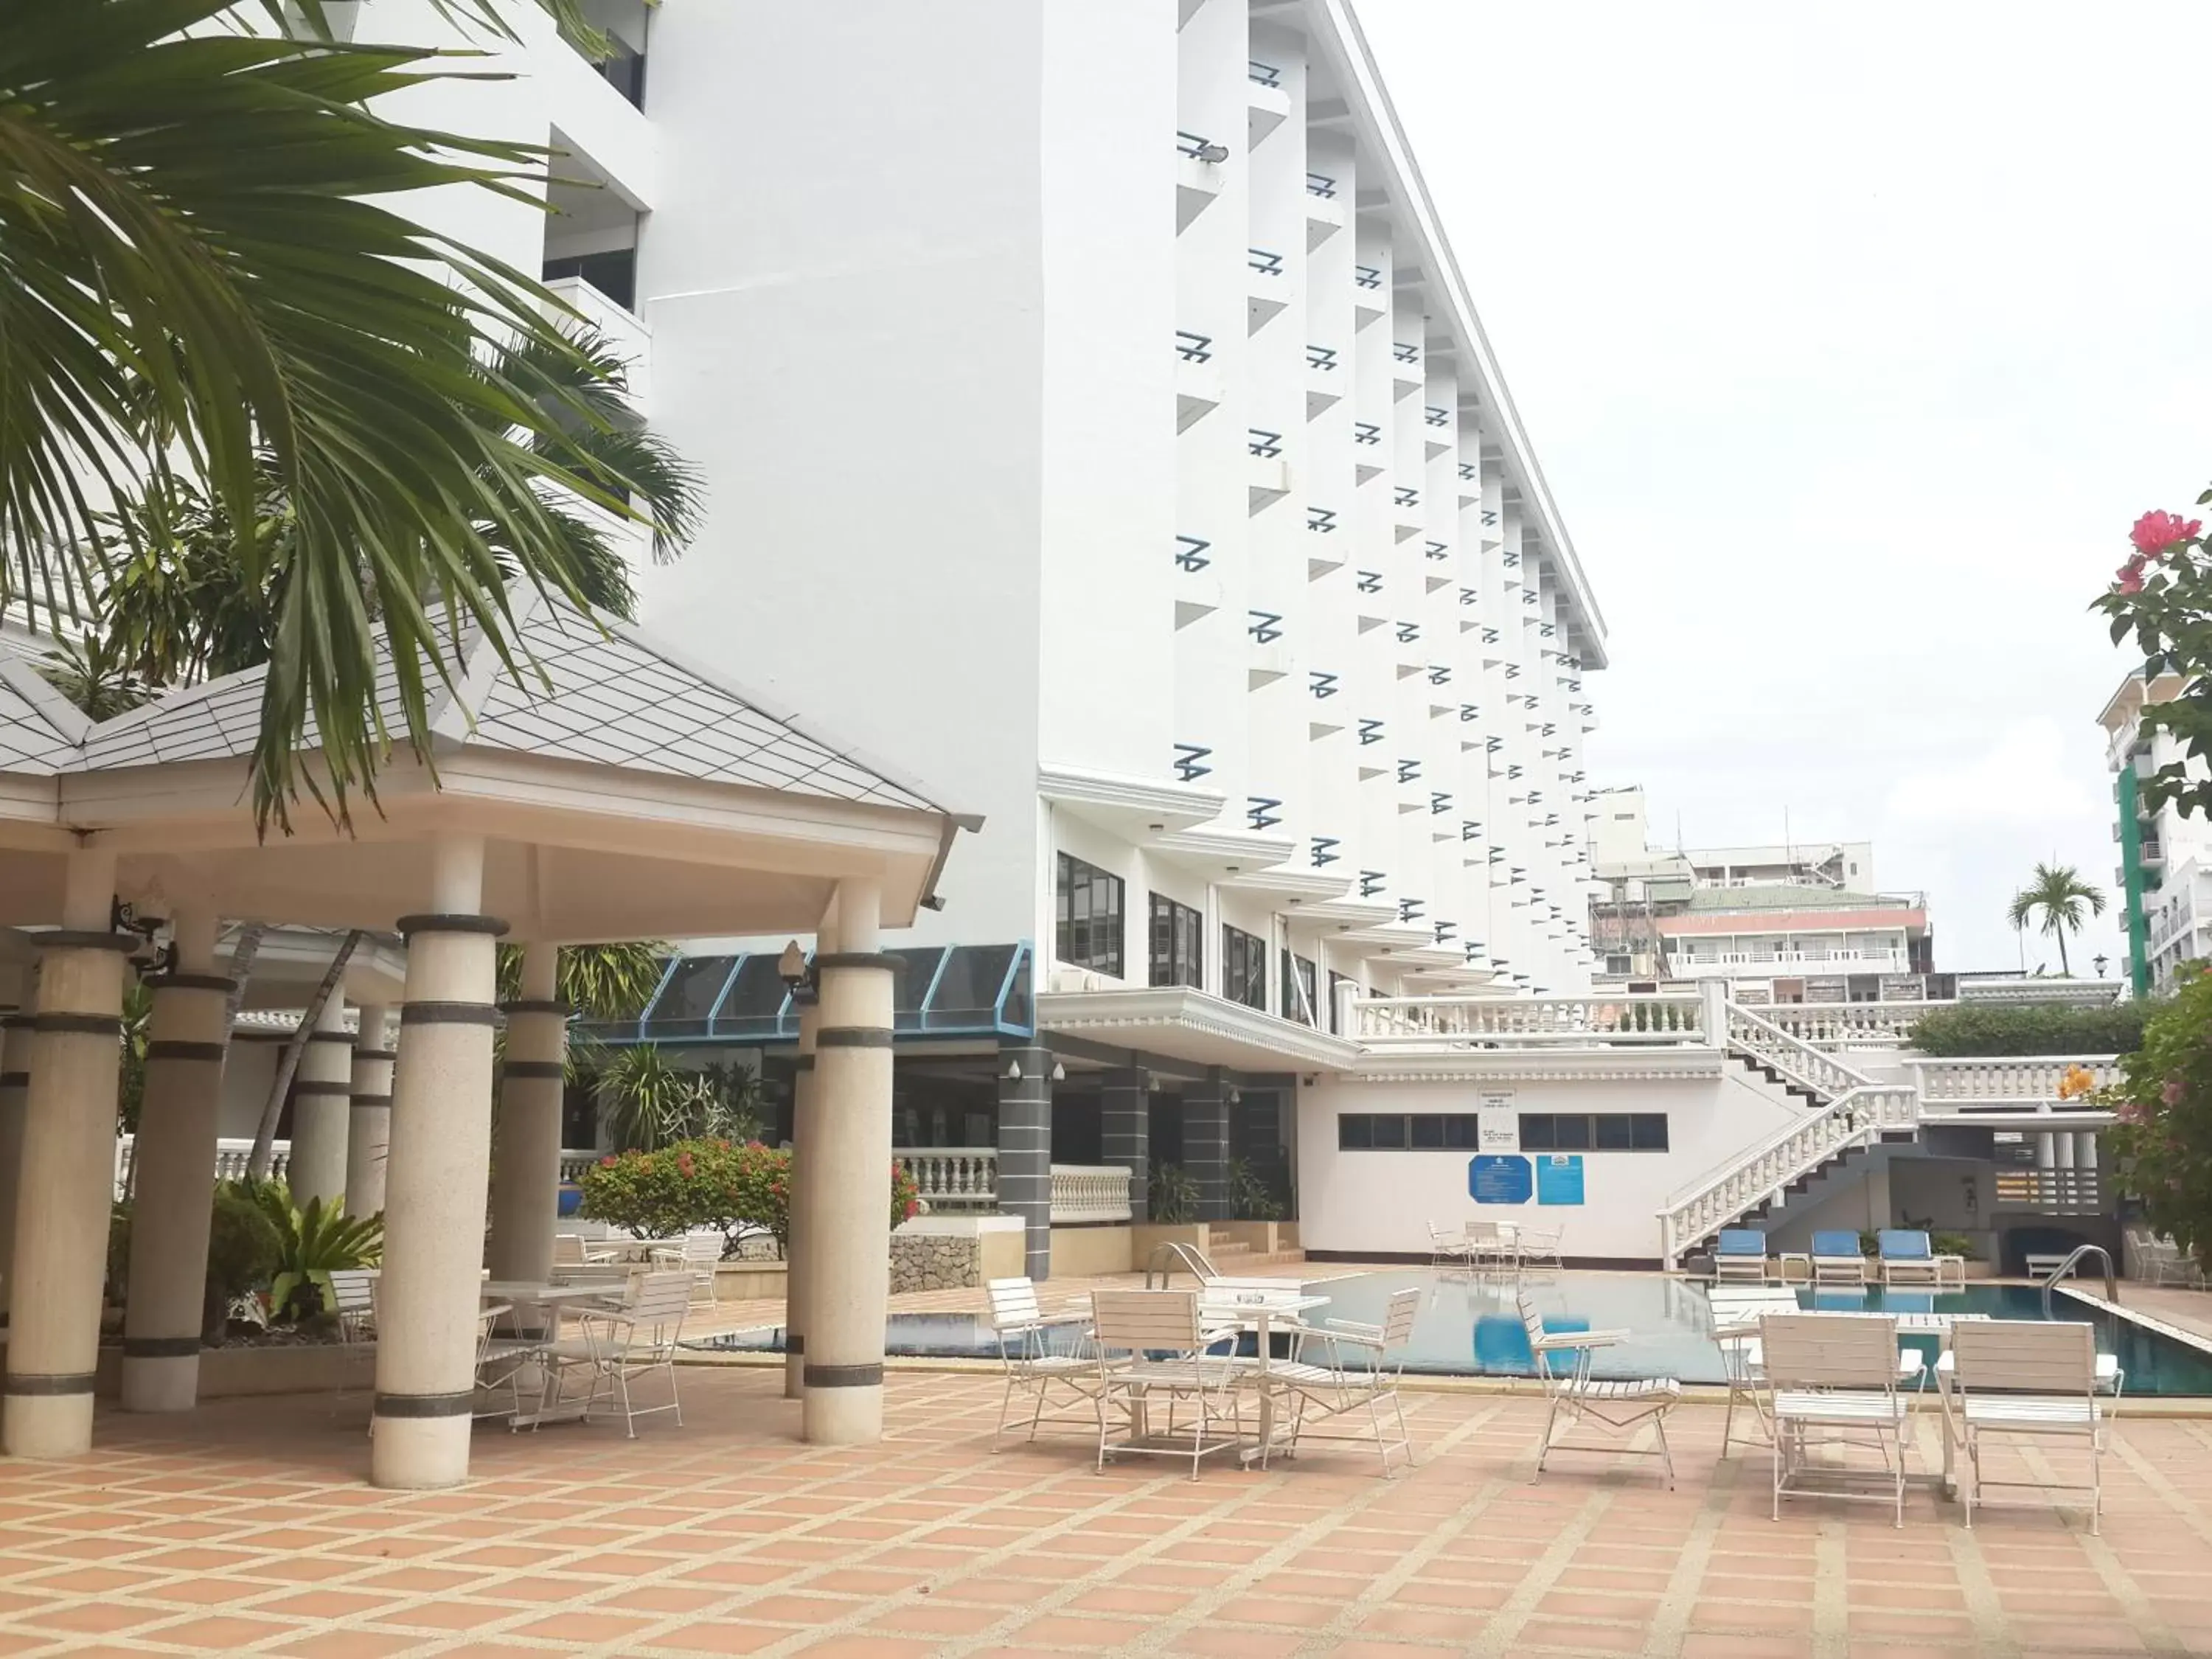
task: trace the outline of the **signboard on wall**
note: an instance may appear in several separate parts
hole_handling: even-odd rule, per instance
[[[1582,1155],[1554,1153],[1538,1158],[1535,1164],[1536,1199],[1540,1205],[1581,1206],[1584,1204],[1584,1164]]]
[[[1520,1148],[1517,1111],[1514,1091],[1504,1089],[1484,1089],[1477,1091],[1478,1146],[1481,1152],[1494,1154],[1516,1154]]]
[[[1532,1194],[1532,1180],[1529,1159],[1520,1156],[1478,1155],[1470,1160],[1468,1167],[1468,1188],[1470,1195],[1477,1204],[1526,1205]]]

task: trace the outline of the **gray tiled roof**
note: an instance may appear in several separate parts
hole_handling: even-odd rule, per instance
[[[26,663],[14,661],[0,668],[0,772],[47,775],[56,772],[75,761],[86,721]]]
[[[520,641],[527,657],[519,684],[472,628],[460,640],[449,694],[432,678],[429,712],[440,733],[462,744],[854,802],[933,811],[942,810],[915,790],[760,707],[759,702],[622,624],[606,632],[574,608],[530,596],[519,602]],[[252,753],[258,725],[263,673],[257,669],[185,691],[93,728],[81,763],[88,770],[241,757]],[[377,676],[378,703],[396,740],[404,731],[396,677],[387,662]],[[312,723],[302,746],[315,744]]]

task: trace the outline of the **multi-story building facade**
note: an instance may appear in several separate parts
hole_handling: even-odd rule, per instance
[[[1949,991],[1931,986],[1933,945],[1924,895],[1886,893],[1876,884],[1871,842],[1814,842],[1668,851],[1650,846],[1644,791],[1633,787],[1600,791],[1595,800],[1595,894],[1592,902],[1591,939],[1601,961],[1597,983],[1656,991],[1664,982],[1723,978],[1738,1000],[1753,1003],[1835,1003],[1918,999]]]
[[[2171,733],[2143,732],[2141,716],[2146,708],[2179,695],[2186,682],[2179,674],[2137,672],[2124,679],[2099,715],[2107,739],[2107,763],[2114,779],[2114,836],[2119,856],[2113,879],[2121,900],[2130,983],[2137,997],[2171,991],[2181,964],[2212,956],[2212,821],[2185,815],[2171,805],[2153,811],[2142,795],[2141,781],[2170,763],[2184,763],[2194,775],[2204,774],[2203,763],[2190,759]]]

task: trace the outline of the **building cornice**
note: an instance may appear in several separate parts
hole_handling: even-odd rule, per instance
[[[1141,779],[1048,763],[1039,767],[1036,788],[1042,798],[1077,807],[1091,807],[1146,817],[1148,821],[1171,824],[1179,830],[1203,823],[1218,816],[1227,800],[1223,793],[1176,782]]]
[[[1443,1054],[1367,1054],[1343,1069],[1344,1080],[1377,1084],[1604,1081],[1663,1082],[1711,1079],[1723,1074],[1721,1052],[1710,1048],[1671,1048],[1664,1049],[1610,1049],[1598,1048],[1460,1051]]]
[[[1178,1058],[1255,1069],[1255,1058],[1272,1060],[1278,1068],[1342,1070],[1355,1062],[1359,1050],[1352,1042],[1188,987],[1169,987],[1066,993],[1041,992],[1035,1000],[1038,1031],[1069,1035],[1112,1045],[1152,1049]]]

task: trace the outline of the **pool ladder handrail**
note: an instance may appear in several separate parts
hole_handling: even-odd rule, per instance
[[[1156,1268],[1159,1273],[1158,1289],[1169,1286],[1176,1265],[1179,1262],[1202,1285],[1218,1279],[1222,1275],[1206,1256],[1194,1246],[1179,1242],[1167,1242],[1156,1246],[1148,1258],[1146,1271],[1146,1289],[1153,1289]]]
[[[2093,1254],[2103,1260],[2106,1299],[2109,1302],[2118,1304],[2117,1278],[2112,1260],[2106,1248],[2094,1243],[2084,1243],[2075,1248],[2043,1283],[2045,1316],[2051,1317],[2052,1291],[2060,1279],[2074,1270],[2084,1256]]]

